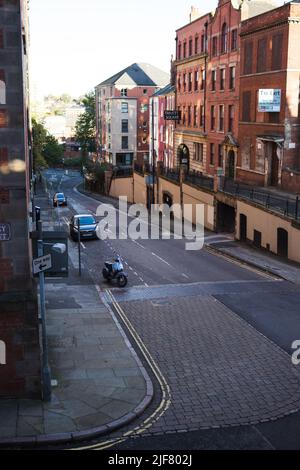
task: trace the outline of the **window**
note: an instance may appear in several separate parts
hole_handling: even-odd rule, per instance
[[[272,53],[271,70],[278,70],[282,68],[282,53],[283,35],[284,34],[280,33],[275,35],[272,38]]]
[[[225,88],[225,68],[221,68],[223,69],[220,69],[220,90],[224,90]]]
[[[244,74],[250,74],[252,73],[253,53],[253,42],[251,41],[252,42],[248,41],[250,42],[246,42],[244,48]]]
[[[219,144],[218,147],[218,165],[219,167],[223,167],[223,148],[222,144]]]
[[[219,131],[224,131],[224,105],[220,105],[219,108]]]
[[[4,47],[4,40],[3,31],[4,30],[0,29],[0,49],[3,49]]]
[[[128,136],[122,136],[122,149],[128,149]]]
[[[191,38],[189,41],[189,56],[192,56],[193,51],[192,50],[192,46],[193,42]]]
[[[214,143],[210,143],[210,165],[214,165]]]
[[[205,109],[204,105],[200,105],[200,127],[204,127],[205,119]]]
[[[227,48],[228,30],[227,25],[225,22],[222,27],[221,36],[221,53],[225,53],[227,52]]]
[[[192,125],[191,124],[191,106],[188,106],[188,126]]]
[[[126,102],[122,102],[121,105],[121,112],[124,113],[128,113],[128,103]]]
[[[271,112],[273,113],[268,113],[269,119],[269,123],[280,123],[280,113],[278,112],[279,113],[275,112]]]
[[[216,36],[212,38],[212,55],[213,57],[217,56],[218,52],[218,46],[217,48],[218,41]]]
[[[194,107],[194,127],[197,127],[198,119],[198,108],[196,104]]]
[[[205,52],[205,36],[203,33],[201,36],[201,51],[202,53]]]
[[[8,118],[7,111],[3,109],[0,109],[0,128],[8,127]]]
[[[186,58],[186,42],[184,42],[183,47],[183,58]]]
[[[181,58],[181,43],[179,43],[178,48],[178,60],[182,59]]]
[[[192,73],[189,73],[188,77],[189,76],[188,91],[191,92],[192,90]]]
[[[233,131],[234,123],[234,105],[229,105],[228,110],[228,132],[232,132]]]
[[[186,74],[184,74],[183,77],[183,84],[184,92],[186,92]]]
[[[121,96],[123,97],[127,97],[127,89],[121,89]]]
[[[215,130],[215,107],[213,104],[211,107],[211,130]]]
[[[195,38],[195,54],[198,54],[198,47],[199,39],[197,35]]]
[[[216,70],[212,70],[211,81],[211,90],[214,91],[216,90]]]
[[[230,84],[229,82],[229,87],[231,90],[235,89],[235,74],[236,70],[235,66],[231,66],[229,70],[230,74],[229,80]]]
[[[187,108],[183,107],[182,112],[182,120],[184,127],[186,123],[186,109]]]
[[[122,133],[128,133],[128,120],[122,120]]]
[[[194,157],[195,161],[200,162],[198,163],[203,163],[204,145],[201,143],[194,143]]]
[[[265,38],[258,40],[257,53],[257,72],[262,72],[266,71],[266,61],[267,43],[267,39]]]
[[[242,97],[242,121],[245,122],[251,122],[251,91],[244,91]]]
[[[233,29],[235,30],[232,30],[231,35],[231,50],[236,50],[237,48],[237,37],[238,37],[237,33],[237,29]]]
[[[199,74],[199,73],[198,70],[194,72],[194,91],[198,91]]]
[[[144,95],[147,95],[148,91],[147,89],[144,89],[143,92]]]
[[[6,90],[5,75],[4,70],[0,70],[0,104],[6,104]]]
[[[181,90],[181,78],[179,75],[178,80],[178,91],[180,94]]]
[[[202,69],[201,72],[201,90],[204,90],[205,86],[205,78],[206,80],[205,73],[205,69]]]

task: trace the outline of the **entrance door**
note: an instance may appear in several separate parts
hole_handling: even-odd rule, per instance
[[[247,218],[244,214],[240,214],[240,241],[247,241]]]
[[[284,257],[288,257],[288,233],[285,229],[279,228],[278,227],[277,234],[277,254],[280,256]]]
[[[233,150],[230,150],[228,153],[228,176],[230,179],[234,179],[235,175],[235,154]]]
[[[271,168],[270,181],[272,186],[278,186],[278,182],[279,164],[279,160],[277,154],[277,145],[274,143],[272,143],[271,162]]]

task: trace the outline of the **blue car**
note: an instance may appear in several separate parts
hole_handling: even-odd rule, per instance
[[[54,207],[63,206],[67,206],[67,199],[64,194],[65,193],[55,193],[53,197],[53,205]]]

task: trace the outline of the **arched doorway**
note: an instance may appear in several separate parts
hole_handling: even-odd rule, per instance
[[[235,178],[235,153],[233,150],[229,150],[228,155],[228,167],[227,174],[228,178],[233,179]]]
[[[189,149],[188,148],[185,144],[181,144],[178,148],[177,152],[177,156],[179,165],[184,167],[187,171],[189,171],[190,157]]]
[[[240,214],[240,241],[246,242],[247,240],[247,216],[243,214]]]
[[[287,258],[288,256],[288,233],[285,229],[281,228],[278,228],[277,231],[277,253],[279,256]]]

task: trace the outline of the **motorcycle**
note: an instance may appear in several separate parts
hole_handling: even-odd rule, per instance
[[[119,288],[125,288],[128,282],[128,277],[127,273],[124,272],[124,268],[120,258],[119,256],[115,259],[114,263],[109,262],[105,262],[105,266],[102,271],[103,277],[106,281],[110,282],[114,280],[116,280],[118,284]]]

